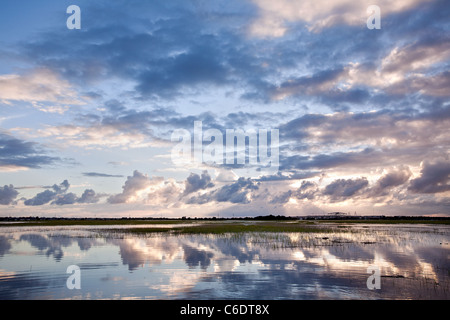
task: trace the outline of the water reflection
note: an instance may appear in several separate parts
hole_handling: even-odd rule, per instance
[[[450,228],[445,226],[436,227],[364,226],[349,226],[344,233],[339,227],[334,234],[267,233],[216,235],[180,235],[154,234],[146,237],[79,228],[52,229],[26,228],[3,229],[0,238],[0,299],[124,299],[128,298],[147,299],[399,299],[450,299],[450,279]],[[74,263],[81,268],[82,278],[81,290],[68,290],[65,285],[67,279],[66,268]],[[382,290],[369,290],[366,285],[368,275],[367,268],[372,265],[379,266],[382,277]]]

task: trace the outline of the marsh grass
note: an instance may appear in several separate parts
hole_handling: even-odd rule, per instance
[[[446,220],[437,220],[429,219],[431,220],[423,219],[416,220],[410,219],[377,219],[367,220],[363,219],[359,220],[360,219],[353,219],[345,220],[343,219],[333,220],[316,220],[320,224],[330,223],[333,224],[433,224],[450,225],[450,220],[444,219]]]
[[[153,228],[151,227],[147,228],[143,227],[139,228],[127,228],[121,231],[140,234],[151,233],[160,233],[169,232],[173,234],[216,234],[260,232],[270,233],[291,232],[309,233],[326,232],[333,232],[333,228],[309,224],[300,222],[294,223],[289,223],[277,221],[272,221],[270,222],[254,222],[250,223],[240,222],[206,222],[189,226],[184,225],[180,227],[176,226],[164,228]]]

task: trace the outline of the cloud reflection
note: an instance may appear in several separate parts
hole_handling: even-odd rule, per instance
[[[17,236],[0,236],[0,282],[11,289],[17,286],[33,286],[33,282],[23,282],[26,277],[39,279],[41,291],[46,277],[51,272],[27,273],[19,272],[4,267],[5,256],[15,258],[20,243],[28,243],[35,250],[34,255],[29,257],[31,265],[42,253],[55,259],[45,261],[48,270],[62,264],[55,276],[65,278],[64,264],[76,258],[84,276],[90,278],[88,287],[82,296],[87,297],[94,293],[103,297],[201,299],[313,299],[330,298],[334,299],[411,298],[447,298],[450,281],[447,271],[449,267],[449,229],[445,227],[435,229],[424,227],[409,228],[382,226],[367,228],[363,226],[353,226],[351,232],[319,233],[253,233],[233,235],[165,235],[157,234],[145,237],[140,236],[100,233],[93,237],[81,237],[62,233],[58,235],[41,231],[25,232]],[[372,265],[379,266],[382,276],[382,290],[372,291],[366,288],[367,268]],[[21,294],[16,292],[11,298],[17,298]]]

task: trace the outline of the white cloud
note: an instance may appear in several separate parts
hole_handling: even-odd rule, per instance
[[[0,101],[9,104],[13,101],[24,101],[32,103],[40,108],[44,108],[48,112],[62,111],[60,109],[56,110],[54,106],[46,108],[42,106],[42,102],[49,102],[55,104],[79,105],[84,103],[68,81],[62,79],[55,73],[47,69],[38,69],[23,75],[14,74],[0,75]]]
[[[450,43],[431,42],[429,43],[418,43],[401,47],[395,47],[384,57],[379,62],[378,67],[369,66],[355,62],[350,63],[341,69],[328,71],[298,78],[287,79],[272,93],[272,99],[281,100],[293,95],[299,94],[312,96],[323,93],[337,92],[342,93],[358,86],[366,86],[392,94],[419,93],[436,96],[448,96],[449,77],[447,72],[436,73],[432,70],[440,64],[445,63],[450,57]]]
[[[288,29],[287,24],[291,22],[303,21],[310,31],[317,32],[337,24],[358,25],[366,28],[366,21],[369,16],[366,11],[369,6],[375,4],[381,8],[381,16],[410,9],[416,6],[420,3],[430,1],[428,0],[400,0],[396,1],[384,0],[379,0],[375,2],[372,0],[362,0],[358,1],[350,0],[337,0],[333,1],[321,0],[252,0],[260,11],[260,15],[251,25],[249,30],[251,35],[262,37],[282,37]]]

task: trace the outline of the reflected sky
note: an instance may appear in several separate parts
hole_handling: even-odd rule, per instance
[[[446,226],[419,226],[361,225],[357,226],[339,226],[334,233],[250,233],[215,235],[182,235],[156,234],[141,236],[76,227],[66,228],[2,228],[0,236],[0,299],[361,299],[450,299],[450,228]],[[67,275],[66,270],[69,265],[78,265],[81,270],[81,289],[69,290],[66,286]],[[367,271],[368,266],[377,266],[381,272],[381,290],[368,290],[366,282],[370,275]]]

